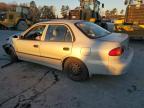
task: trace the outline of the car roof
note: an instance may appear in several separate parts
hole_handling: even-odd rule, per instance
[[[83,20],[67,20],[59,19],[55,19],[53,20],[41,22],[38,24],[42,24],[55,23],[61,23],[70,24],[74,24]]]

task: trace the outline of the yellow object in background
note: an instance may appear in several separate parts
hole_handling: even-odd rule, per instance
[[[131,26],[123,26],[123,28],[125,31],[129,31],[130,32],[134,31],[133,27]]]
[[[144,28],[144,25],[138,25],[142,28]]]
[[[96,18],[90,18],[89,21],[95,23],[96,22]]]
[[[123,24],[124,23],[124,19],[119,19],[121,20],[115,20],[114,23],[117,24]]]

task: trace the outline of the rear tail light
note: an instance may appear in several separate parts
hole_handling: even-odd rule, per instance
[[[109,53],[109,56],[121,56],[123,54],[124,50],[123,48],[120,47],[112,49]]]

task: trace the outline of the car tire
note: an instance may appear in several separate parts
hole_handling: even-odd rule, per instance
[[[84,63],[77,59],[69,58],[71,59],[66,60],[66,62],[64,64],[64,72],[66,72],[68,77],[73,80],[76,81],[81,81],[86,80],[90,77],[89,76],[88,70]]]
[[[17,25],[16,24],[16,29],[20,31],[23,31],[27,29],[28,27],[27,23],[24,21],[19,21]]]
[[[13,47],[10,47],[9,49],[9,53],[11,62],[18,62],[18,58]]]

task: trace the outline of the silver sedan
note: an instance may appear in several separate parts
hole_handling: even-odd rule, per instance
[[[99,74],[116,75],[120,75],[126,72],[129,65],[133,57],[133,50],[129,48],[128,41],[128,34],[112,33],[104,29],[93,23],[84,21],[74,20],[55,20],[51,21],[38,23],[34,25],[24,32],[19,34],[14,35],[9,38],[6,44],[3,45],[3,47],[8,54],[10,55],[12,62],[16,62],[18,60],[23,60],[41,64],[47,66],[60,70],[62,70],[67,73],[68,77],[75,81],[88,79],[92,74]]]

